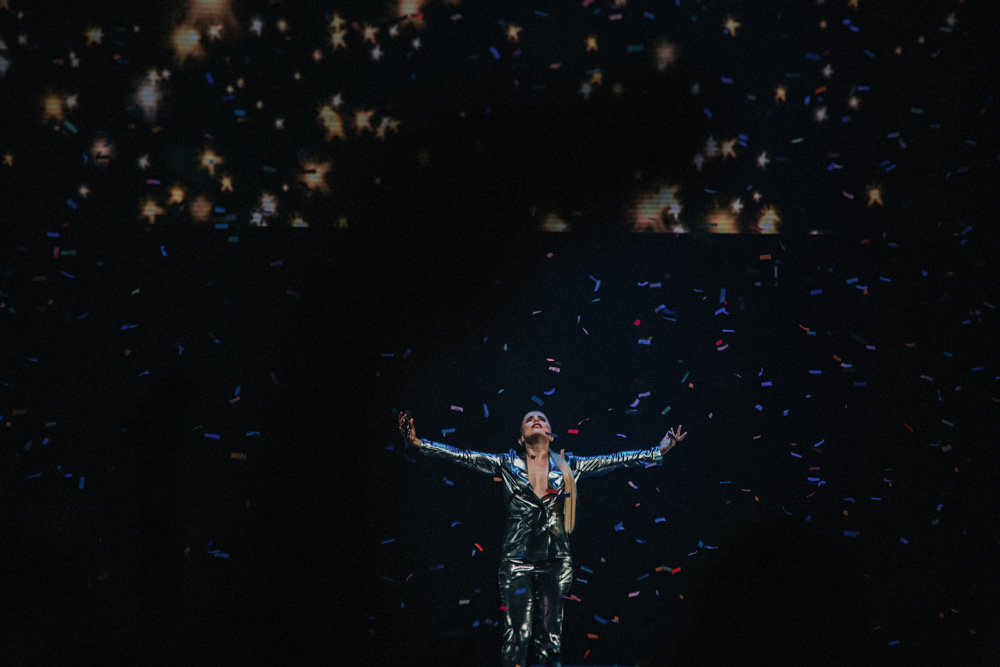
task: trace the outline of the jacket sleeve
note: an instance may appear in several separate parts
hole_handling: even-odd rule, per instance
[[[486,474],[495,475],[501,475],[502,455],[492,454],[469,450],[462,450],[451,446],[421,438],[421,446],[416,450],[425,456],[447,460],[459,464],[472,470]]]
[[[571,468],[580,473],[581,478],[591,476],[601,475],[612,470],[624,467],[644,467],[652,463],[658,463],[662,461],[662,455],[658,446],[647,450],[631,450],[618,452],[613,454],[588,457],[580,457],[567,453]]]

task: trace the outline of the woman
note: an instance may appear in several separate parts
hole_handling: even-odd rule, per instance
[[[550,667],[562,667],[561,640],[564,595],[568,595],[573,573],[568,537],[575,524],[576,484],[580,478],[622,467],[637,467],[660,461],[663,454],[688,434],[680,432],[680,425],[666,434],[658,446],[647,450],[624,451],[604,456],[580,457],[567,453],[564,457],[549,449],[555,436],[545,414],[534,410],[522,418],[519,442],[524,449],[522,454],[511,448],[507,454],[493,454],[461,449],[416,437],[412,416],[409,421],[409,443],[424,455],[449,460],[479,472],[499,477],[504,483],[507,512],[505,536],[498,577],[502,603],[505,609],[502,657],[504,667],[526,666],[529,641],[533,640],[535,652]],[[399,432],[404,433],[405,415],[399,415]]]

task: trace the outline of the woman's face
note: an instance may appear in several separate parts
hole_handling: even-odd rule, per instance
[[[543,413],[538,411],[535,411],[527,413],[522,420],[521,431],[522,441],[534,444],[540,444],[544,442],[551,442],[553,438],[551,426]]]

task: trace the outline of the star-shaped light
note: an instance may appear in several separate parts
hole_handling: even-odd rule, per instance
[[[215,176],[215,167],[224,162],[223,158],[217,155],[210,149],[205,149],[202,154],[200,159],[201,167],[207,169],[210,175]]]
[[[296,214],[290,222],[290,226],[294,228],[308,228],[310,224],[306,223],[300,214],[296,213]]]
[[[375,35],[379,32],[379,28],[368,24],[364,24],[363,31],[363,42],[368,42],[369,40],[372,44],[376,43]]]
[[[338,219],[337,224],[338,222],[338,228],[346,228],[348,225],[348,221],[346,217],[347,216],[342,216]]]
[[[90,193],[90,189],[85,184],[81,184],[78,190],[78,194],[83,198],[86,199]]]
[[[848,101],[848,106],[853,109],[858,109],[860,104],[860,98],[856,96],[852,95]]]
[[[220,188],[220,192],[228,191],[233,192],[232,177],[227,174],[220,179],[221,186]]]
[[[334,14],[333,19],[329,25],[335,31],[339,31],[342,25],[344,24],[345,20],[337,14]]]
[[[595,35],[588,35],[586,39],[586,51],[598,51],[597,38]]]
[[[737,22],[731,15],[727,17],[727,20],[723,24],[725,32],[733,37],[737,36],[736,35],[736,29],[741,27],[741,23]]]
[[[363,110],[355,112],[355,127],[358,134],[360,134],[364,131],[373,131],[370,122],[371,117],[374,113],[374,110]]]
[[[775,103],[787,101],[786,100],[787,89],[782,85],[778,85],[775,90]]]
[[[637,202],[633,226],[631,231],[636,232],[643,231],[664,232],[668,231],[663,221],[664,216],[672,218],[678,222],[682,206],[676,198],[679,186],[665,186],[657,193],[644,196]]]
[[[14,154],[8,152],[4,154],[3,159],[3,165],[6,166],[13,167]]]
[[[856,9],[859,8],[859,0],[849,0],[848,5],[848,6],[856,8]]]
[[[765,168],[766,164],[768,164],[771,160],[767,157],[766,150],[758,156],[756,160],[757,163],[760,168]]]
[[[103,32],[100,26],[90,26],[84,34],[87,38],[87,46],[95,44],[102,44]]]
[[[834,71],[830,63],[827,63],[823,70],[821,70],[825,78],[829,79],[833,75]]]
[[[343,122],[339,114],[330,107],[324,105],[319,111],[318,116],[318,120],[327,130],[326,140],[329,141],[334,137],[345,138],[343,126]]]
[[[199,44],[200,40],[200,36],[196,29],[189,25],[182,25],[177,28],[172,36],[172,44],[174,48],[176,57],[180,62],[185,58],[200,55],[201,51]]]
[[[822,124],[827,118],[827,106],[817,108],[814,112],[814,117],[816,122]]]
[[[873,185],[867,189],[868,199],[867,205],[870,207],[876,205],[883,206],[882,195],[882,191],[881,186]]]
[[[169,80],[171,73],[168,69],[164,69],[161,74],[164,80]]]
[[[755,191],[753,195],[752,196],[755,201],[755,202],[759,202],[762,196],[760,193]]]
[[[159,207],[153,199],[149,198],[140,205],[140,218],[148,218],[150,224],[155,224],[155,218],[166,213],[163,209]]]
[[[208,34],[209,32],[209,38],[213,41],[217,40],[221,40],[221,36],[222,24],[217,24],[209,27]]]
[[[315,191],[325,194],[329,194],[330,190],[326,182],[326,176],[332,166],[332,162],[305,161],[302,165],[302,172],[297,179],[311,191]]]
[[[263,219],[262,213],[258,211],[254,211],[252,214],[250,224],[254,226],[268,226],[266,222]]]
[[[68,95],[65,99],[65,105],[67,109],[72,110],[76,108],[78,104],[78,97],[77,93],[72,95]]]
[[[63,101],[58,95],[52,94],[46,96],[43,102],[43,122],[50,120],[60,121],[64,120]]]
[[[583,95],[585,99],[589,99],[589,97],[592,91],[592,88],[589,82],[583,82],[580,89],[577,93]]]
[[[949,27],[953,27],[957,21],[956,17],[955,12],[952,12],[946,19],[946,23]]]
[[[374,61],[379,62],[384,52],[381,50],[380,45],[376,44],[374,48],[371,51],[371,56]]]
[[[279,129],[284,129],[284,119],[282,118],[279,118],[275,119],[275,128],[281,130]]]
[[[507,36],[508,40],[515,42],[515,43],[519,41],[519,34],[522,28],[513,24],[508,24],[506,36]]]
[[[699,173],[701,173],[703,165],[705,161],[705,157],[702,153],[697,153],[694,157],[692,162],[695,166]]]
[[[718,144],[714,137],[715,136],[710,136],[706,142],[705,147],[705,153],[706,157],[711,158],[717,156],[719,152]]]
[[[170,189],[170,197],[167,203],[170,204],[178,204],[182,203],[184,199],[185,193],[184,189],[181,186],[175,185]]]
[[[780,218],[777,212],[774,208],[769,206],[763,209],[757,223],[757,227],[761,233],[770,234],[778,232],[778,225]]]
[[[259,207],[264,215],[271,216],[275,215],[277,212],[277,200],[275,196],[263,191],[260,200]]]
[[[338,109],[343,103],[342,97],[342,93],[338,92],[332,99],[331,104],[334,109]]]
[[[394,37],[398,36],[398,24],[394,24],[389,28],[388,33],[390,37]]]
[[[734,147],[737,142],[736,138],[730,140],[722,141],[721,155],[724,159],[728,157],[737,158]]]
[[[419,50],[421,47],[421,42],[419,38],[420,37],[413,39],[412,45],[415,50]]]
[[[161,78],[155,69],[151,69],[147,72],[146,79],[147,81],[153,84],[157,83]]]
[[[603,73],[599,70],[591,73],[590,84],[595,85],[602,85],[603,79]]]
[[[200,222],[204,222],[208,220],[212,210],[212,202],[202,195],[200,195],[191,202],[189,209],[193,220]]]
[[[276,22],[276,26],[279,32],[282,33],[286,32],[288,28],[288,23],[283,17]]]
[[[346,36],[346,31],[342,30],[338,30],[331,34],[331,43],[333,50],[337,50],[338,48],[342,48],[346,49],[347,47],[346,41],[344,39],[345,34]]]
[[[667,42],[662,42],[657,45],[655,52],[655,57],[657,64],[657,70],[661,72],[665,71],[668,67],[676,61],[676,48],[674,44]]]
[[[143,154],[138,160],[138,166],[140,170],[144,170],[150,167],[151,165],[149,158],[149,154]]]
[[[734,215],[738,215],[740,211],[744,208],[741,198],[737,198],[737,199],[733,201],[730,207]]]
[[[250,31],[256,33],[257,36],[261,36],[263,27],[263,21],[259,18],[254,18],[251,22]]]

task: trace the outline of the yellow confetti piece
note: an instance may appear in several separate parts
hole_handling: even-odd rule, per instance
[[[238,452],[232,452],[231,455],[231,459],[246,460],[247,456],[246,453]]]

